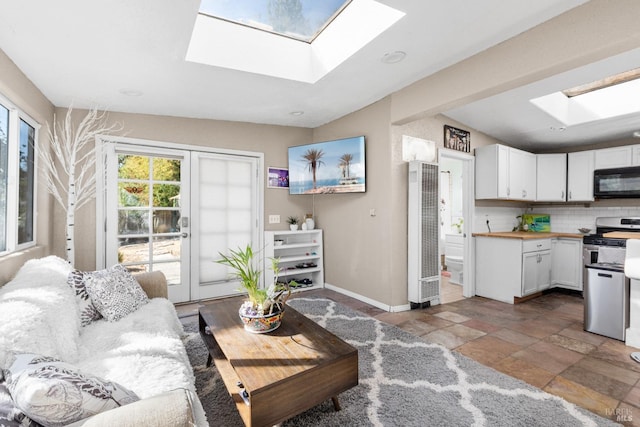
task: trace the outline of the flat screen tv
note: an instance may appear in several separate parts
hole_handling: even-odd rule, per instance
[[[365,162],[365,136],[360,136],[298,146],[288,147],[289,187],[290,194],[321,194],[344,193],[358,193],[365,192],[366,187]]]

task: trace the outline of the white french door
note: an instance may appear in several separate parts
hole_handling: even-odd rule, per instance
[[[104,200],[97,204],[98,218],[104,220],[105,228],[103,239],[98,239],[105,249],[98,252],[98,267],[121,263],[133,272],[162,271],[167,278],[169,286],[169,299],[173,302],[185,302],[237,294],[239,287],[236,281],[229,280],[228,269],[214,262],[219,258],[218,253],[250,244],[255,248],[261,247],[261,226],[259,213],[262,208],[258,176],[261,169],[261,159],[255,156],[215,153],[112,142],[104,142],[102,148],[104,155]]]
[[[228,249],[244,248],[249,242],[256,251],[261,247],[261,242],[258,224],[259,215],[255,205],[258,201],[258,162],[256,158],[241,156],[195,152],[192,156],[191,180],[198,185],[193,187],[192,210],[192,234],[191,295],[194,300],[237,294],[240,287],[237,281],[229,279],[229,268],[213,262],[220,258],[219,253],[227,253]]]

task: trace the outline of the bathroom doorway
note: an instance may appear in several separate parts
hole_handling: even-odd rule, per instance
[[[440,199],[440,227],[439,232],[440,240],[441,290],[440,288],[441,303],[453,302],[472,295],[471,290],[472,276],[470,246],[471,227],[472,221],[471,199],[473,186],[473,157],[467,154],[441,148],[439,152],[439,162],[440,177],[439,181]]]

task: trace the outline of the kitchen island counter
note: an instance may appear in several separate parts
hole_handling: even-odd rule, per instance
[[[543,232],[513,231],[515,232],[495,232],[473,233],[472,237],[483,237],[508,238],[526,240],[536,239],[559,238],[569,238],[582,239],[584,235],[576,233]]]

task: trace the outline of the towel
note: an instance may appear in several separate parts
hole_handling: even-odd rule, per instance
[[[615,264],[624,264],[625,260],[625,248],[611,247],[599,247],[598,252],[598,263]]]

